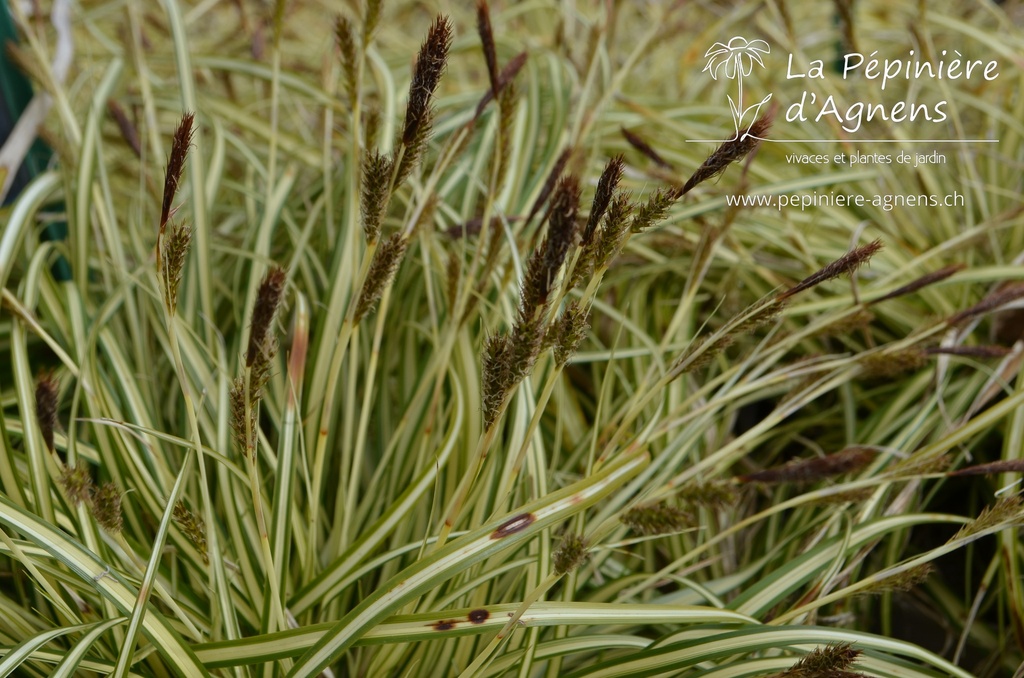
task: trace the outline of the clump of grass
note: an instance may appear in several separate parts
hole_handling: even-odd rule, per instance
[[[971,162],[951,152],[944,168],[802,166],[783,159],[831,129],[764,112],[727,142],[683,143],[731,131],[720,81],[684,72],[700,51],[677,51],[701,24],[753,39],[752,25],[699,3],[578,3],[570,13],[556,4],[449,3],[452,13],[431,18],[409,4],[367,0],[329,18],[316,5],[276,3],[264,13],[237,3],[96,6],[76,17],[76,61],[63,81],[48,71],[61,35],[11,4],[24,38],[15,59],[56,102],[46,131],[60,160],[3,213],[0,399],[0,574],[4,579],[0,632],[8,645],[46,649],[4,657],[12,672],[123,675],[415,675],[430,670],[467,676],[781,672],[779,676],[1008,676],[1024,658],[1005,627],[1024,617],[1014,536],[1024,510],[1012,492],[1020,462],[1019,348],[1013,344],[1024,221],[1015,197],[1021,141],[1007,115],[1022,83],[1012,65],[968,98],[920,81],[916,96],[957,96],[957,136],[1001,138]],[[774,51],[816,60],[819,43],[867,47],[866,22],[935,51],[961,49],[963,36],[930,19],[922,4],[898,0],[886,17],[783,2],[755,22]],[[793,191],[874,193],[973,188],[969,211],[856,209],[772,210],[730,203],[732,197]],[[913,592],[945,612],[978,663],[900,637],[890,598],[962,554],[983,577],[982,587],[951,569]],[[1005,39],[1003,54],[1021,39],[1003,5],[981,14],[953,4],[943,16]],[[797,101],[805,83],[772,81],[774,102]],[[42,242],[36,234],[57,218],[68,221],[67,240]],[[56,280],[49,266],[58,255],[72,262],[72,280]],[[927,121],[905,121],[906,138],[926,138]],[[815,649],[797,660],[778,648]]]

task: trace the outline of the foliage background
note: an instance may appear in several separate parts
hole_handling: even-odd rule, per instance
[[[981,300],[1009,302],[1023,269],[1021,6],[1020,2],[500,2],[490,8],[499,63],[527,54],[515,91],[462,134],[489,82],[472,4],[386,2],[352,93],[336,45],[334,16],[348,16],[358,37],[366,10],[356,3],[143,2],[108,0],[73,4],[74,66],[62,83],[47,70],[57,39],[44,1],[35,15],[10,5],[23,30],[18,62],[54,103],[45,131],[59,161],[3,212],[0,388],[4,452],[0,464],[0,669],[27,675],[124,674],[313,675],[328,662],[336,675],[766,675],[786,670],[817,647],[842,666],[785,675],[834,675],[839,669],[876,676],[1011,675],[1024,660],[1024,600],[1015,491],[1024,434],[1019,310],[973,307]],[[521,383],[481,457],[485,341],[513,324],[524,270],[542,232],[524,220],[565,148],[575,149],[565,168],[583,180],[583,216],[609,157],[625,154],[624,186],[638,206],[687,179],[710,153],[729,124],[725,98],[735,84],[701,74],[707,47],[736,33],[772,43],[772,64],[747,82],[753,92],[792,102],[805,87],[842,87],[844,97],[877,94],[863,83],[786,81],[781,54],[808,60],[891,43],[992,55],[1003,67],[992,83],[918,83],[915,97],[950,100],[949,138],[999,138],[999,144],[946,147],[947,164],[920,168],[803,166],[786,162],[785,153],[818,151],[820,144],[770,143],[678,201],[656,227],[633,235],[595,287],[588,335],[564,371],[545,353]],[[424,161],[387,207],[383,233],[411,232],[404,260],[376,308],[357,324],[347,322],[374,253],[361,228],[359,166],[368,147],[390,152],[401,126],[416,49],[438,11],[450,15],[455,33]],[[233,443],[230,392],[244,361],[256,290],[273,263],[287,271],[286,302],[275,326],[281,342],[260,402],[258,452],[252,464]],[[197,112],[197,127],[173,217],[194,233],[175,314],[163,306],[154,253],[170,138],[185,110]],[[728,209],[726,194],[962,192],[963,209]],[[752,331],[736,331],[751,306],[876,238],[886,246],[851,282],[834,281],[794,298],[777,319]],[[824,457],[853,445],[876,452],[861,469],[808,482],[744,483],[737,478],[799,458]],[[95,499],[76,504],[66,491],[69,469],[78,467],[120,497],[121,528],[101,524]],[[48,451],[36,412],[36,385],[48,369],[60,385],[54,451]],[[831,139],[836,153],[850,136],[835,125],[777,121],[773,138]],[[588,558],[559,577],[551,560],[565,532],[585,535]],[[870,303],[923,275],[954,264],[965,267],[953,276],[890,301]],[[632,507],[661,509],[654,535],[640,535],[620,520]],[[471,488],[446,546],[436,544],[461,483]],[[707,364],[673,379],[672,366],[701,346],[714,348]],[[672,167],[659,166],[626,141],[622,128],[643,136]],[[872,126],[883,137],[917,138],[932,126]],[[506,541],[491,536],[524,512],[538,518]],[[1005,461],[987,475],[947,477],[949,469]],[[42,225],[65,218],[67,240],[41,240]],[[494,216],[501,227],[463,238],[463,228]],[[120,129],[107,106],[112,99],[131,123]],[[70,264],[70,280],[50,272],[60,256]],[[844,641],[864,654],[842,665]]]

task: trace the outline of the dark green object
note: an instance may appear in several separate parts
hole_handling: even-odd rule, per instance
[[[4,2],[0,7],[0,145],[6,142],[19,118],[33,97],[32,85],[8,56],[6,46],[10,42],[18,42],[13,21],[10,15],[8,2]],[[16,170],[10,190],[4,200],[4,205],[10,204],[33,179],[47,168],[53,156],[53,151],[38,137],[33,143],[21,166]],[[67,235],[67,224],[63,221],[48,224],[42,235],[44,240],[64,240]],[[53,265],[52,272],[56,280],[66,281],[71,279],[70,266],[61,256]],[[55,203],[48,208],[60,212],[64,211],[64,203]]]

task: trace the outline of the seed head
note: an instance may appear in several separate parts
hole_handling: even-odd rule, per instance
[[[345,16],[338,16],[335,25],[335,36],[339,51],[341,64],[344,74],[346,87],[350,100],[355,101],[357,58],[357,45],[351,20]]]
[[[634,233],[641,233],[664,220],[669,210],[678,198],[680,194],[675,189],[657,189],[648,199],[648,200],[637,208],[629,229]]]
[[[257,293],[252,315],[246,359],[246,367],[253,367],[258,360],[269,363],[276,352],[277,344],[273,335],[272,326],[283,298],[286,276],[284,269],[275,266],[268,270],[261,283]]]
[[[874,240],[866,245],[853,249],[842,256],[806,278],[796,285],[780,293],[776,297],[781,300],[786,299],[824,282],[846,275],[850,275],[867,262],[883,247],[881,240]]]
[[[187,508],[183,501],[178,500],[173,509],[172,516],[183,533],[202,555],[204,563],[208,563],[207,541],[205,524],[201,517],[195,514]]]
[[[638,506],[630,509],[620,516],[620,521],[639,534],[646,536],[680,532],[692,523],[692,516],[683,510],[664,501],[656,503]]]
[[[545,179],[544,183],[526,218],[526,225],[528,226],[540,211],[554,190],[556,185],[564,170],[574,150],[570,147],[563,150],[559,155]]]
[[[391,283],[404,256],[408,242],[400,233],[395,233],[381,243],[375,253],[370,265],[364,285],[357,304],[354,316],[354,322],[358,323],[366,314],[373,310],[386,289]]]
[[[512,82],[525,64],[528,56],[525,51],[518,54],[509,61],[499,74],[498,79],[498,94],[500,95],[506,85]],[[478,103],[474,116],[474,121],[482,114],[486,107],[495,97],[495,90],[492,88],[486,92]]]
[[[708,481],[693,481],[679,488],[675,496],[681,501],[690,505],[718,509],[734,505],[739,500],[739,494],[734,483],[730,481],[716,480]]]
[[[920,277],[909,283],[875,300],[871,303],[876,304],[888,300],[913,293],[925,287],[948,278],[967,267],[962,264],[954,264],[942,268],[938,270]]]
[[[853,648],[852,644],[848,643],[827,644],[824,648],[816,648],[797,662],[787,670],[774,674],[767,678],[867,678],[864,674],[848,671],[849,668],[863,652]]]
[[[477,27],[488,71],[492,91],[497,92],[499,88],[499,77],[496,50],[487,0],[477,0]]]
[[[1024,459],[1011,459],[970,466],[951,472],[947,475],[954,476],[989,475],[1003,473],[1019,473],[1024,472]]]
[[[634,209],[629,193],[618,190],[612,200],[605,221],[599,233],[598,242],[594,254],[594,267],[598,269],[606,268],[621,250],[630,234],[630,217]]]
[[[179,289],[183,274],[185,262],[191,245],[192,229],[182,224],[173,224],[169,232],[160,242],[160,260],[161,264],[159,269],[164,303],[169,313],[173,315],[176,311]]]
[[[380,236],[381,224],[388,205],[389,197],[388,193],[393,169],[393,162],[389,156],[375,151],[367,151],[363,164],[362,180],[363,188],[360,198],[361,202],[362,224],[367,241],[374,244]]]
[[[57,417],[59,384],[51,372],[41,372],[37,378],[35,394],[36,417],[45,445],[50,452],[54,452],[54,432],[57,426]]]
[[[577,301],[573,301],[565,309],[562,314],[552,326],[555,364],[562,368],[575,354],[590,327],[588,323],[589,308],[581,306]]]
[[[623,174],[625,163],[622,155],[618,155],[609,160],[599,179],[591,207],[590,213],[582,234],[582,246],[586,249],[594,240],[594,235],[601,220],[604,216],[613,197]]]
[[[826,456],[793,461],[784,465],[745,475],[738,477],[741,482],[780,483],[789,482],[811,482],[859,470],[872,461],[876,455],[876,451],[870,448],[854,446]]]
[[[553,554],[552,558],[556,575],[561,576],[578,568],[589,558],[589,546],[585,538],[581,535],[570,530],[564,534],[560,544]]]
[[[161,235],[170,216],[171,207],[175,194],[179,185],[188,151],[191,145],[194,132],[193,126],[195,113],[185,112],[173,136],[171,150],[165,174],[164,190],[159,228]]]
[[[62,467],[59,482],[66,496],[73,506],[77,506],[81,504],[90,502],[92,491],[92,479],[87,466],[82,462],[73,467]]]
[[[114,119],[121,133],[122,137],[132,150],[137,158],[141,158],[142,151],[138,131],[136,127],[124,110],[115,100],[109,99],[107,103],[108,111]]]
[[[862,590],[862,594],[880,594],[894,592],[908,592],[925,581],[934,571],[934,566],[929,563],[925,563],[915,567],[883,577]]]
[[[956,325],[969,320],[1024,297],[1024,284],[1017,284],[1003,287],[990,294],[975,305],[956,314],[946,322],[950,325]]]
[[[965,538],[996,526],[1004,524],[1011,525],[1019,525],[1024,519],[1024,500],[1018,495],[1012,495],[1000,499],[995,504],[985,507],[976,519],[960,528],[950,542]]]
[[[629,144],[660,167],[673,172],[674,166],[666,160],[659,154],[638,134],[620,126],[620,132]]]
[[[111,534],[120,533],[123,527],[123,519],[121,506],[122,500],[122,494],[118,487],[112,482],[107,482],[94,491],[92,499],[93,514],[98,524]]]
[[[511,337],[506,334],[495,334],[485,339],[482,372],[482,391],[483,413],[485,428],[490,428],[501,414],[508,396],[517,383],[515,370],[513,369],[514,353]]]
[[[680,196],[685,194],[701,183],[722,173],[732,164],[744,158],[755,149],[766,135],[771,126],[773,116],[772,112],[768,112],[755,121],[735,138],[721,144],[702,164],[687,181],[679,192]]]
[[[446,16],[439,15],[432,24],[418,54],[415,68],[409,92],[409,99],[401,142],[406,146],[412,146],[420,136],[421,129],[427,122],[430,116],[431,102],[446,65],[453,34],[451,22]]]
[[[916,371],[928,364],[927,352],[914,346],[906,349],[870,354],[863,357],[859,360],[863,376],[868,379],[889,379],[910,372]]]

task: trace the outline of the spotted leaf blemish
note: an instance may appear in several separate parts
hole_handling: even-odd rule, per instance
[[[499,539],[507,537],[526,528],[536,520],[536,516],[531,513],[525,513],[513,517],[501,524],[491,535],[491,539]]]
[[[486,609],[476,609],[468,612],[468,620],[474,624],[480,624],[484,622],[489,618],[490,614]]]
[[[433,623],[432,626],[436,631],[445,631],[453,629],[456,625],[457,622],[454,620],[440,620]]]

